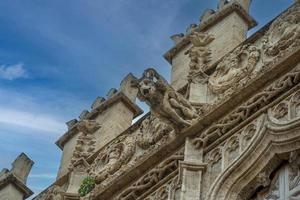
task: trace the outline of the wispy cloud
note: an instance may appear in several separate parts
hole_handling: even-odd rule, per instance
[[[54,118],[45,114],[35,113],[28,112],[11,109],[8,109],[4,107],[0,107],[0,122],[2,123],[14,125],[37,130],[45,131],[45,132],[61,134],[65,129],[65,125]]]
[[[0,65],[0,78],[2,79],[9,80],[13,80],[21,78],[25,78],[29,76],[28,75],[25,69],[23,64],[21,63],[17,63],[19,64],[9,65]]]

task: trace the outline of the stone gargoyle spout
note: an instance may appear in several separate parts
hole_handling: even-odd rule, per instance
[[[197,111],[191,104],[191,103],[169,85],[167,81],[153,69],[151,68],[144,71],[143,75],[140,79],[136,79],[133,84],[135,86],[139,88],[138,94],[138,98],[142,101],[146,102],[149,106],[152,114],[172,127],[177,131],[183,128],[191,125],[195,119],[199,117]]]

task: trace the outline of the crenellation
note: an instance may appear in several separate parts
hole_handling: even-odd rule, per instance
[[[90,112],[87,110],[83,110],[80,114],[79,119],[82,120],[86,119]]]
[[[215,10],[211,9],[206,9],[201,16],[199,20],[200,22],[200,24],[205,22],[206,21],[216,13]]]
[[[73,119],[67,122],[66,123],[66,124],[68,128],[69,131],[72,127],[74,127],[78,122],[78,120],[77,119]]]
[[[194,32],[198,25],[193,23],[194,24],[191,24],[187,27],[186,32],[187,35],[192,34],[190,33]]]
[[[116,88],[111,88],[106,95],[108,99],[113,97],[118,91]]]
[[[92,111],[93,110],[99,107],[105,100],[105,98],[104,97],[100,97],[98,96],[94,101],[91,106]]]

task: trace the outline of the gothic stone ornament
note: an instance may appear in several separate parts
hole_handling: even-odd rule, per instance
[[[192,43],[192,47],[184,54],[189,55],[190,59],[190,63],[189,65],[190,69],[188,77],[190,80],[193,79],[193,76],[199,73],[204,71],[208,68],[207,65],[210,61],[211,50],[206,46],[214,40],[212,36],[206,33],[198,32],[194,32],[188,36],[188,38],[191,42]]]
[[[153,145],[154,145],[165,137],[168,137],[170,132],[173,130],[171,127],[166,124],[162,122],[157,118],[151,115],[143,121],[140,128],[140,134],[137,135],[137,139],[136,141],[138,146],[145,150],[149,148]]]
[[[268,105],[272,100],[277,98],[284,93],[298,85],[299,85],[300,81],[300,69],[296,67],[293,71],[288,73],[280,79],[275,82],[264,90],[258,93],[238,108],[205,131],[205,133],[201,135],[201,138],[204,138],[212,136],[221,136],[231,130],[242,122],[251,117],[255,113],[262,108]]]
[[[81,120],[77,125],[77,129],[80,133],[79,137],[78,137],[74,152],[73,153],[71,161],[69,168],[71,170],[74,168],[74,164],[78,162],[81,158],[87,159],[93,152],[94,154],[96,140],[93,134],[96,131],[101,127],[98,123],[93,120]]]
[[[131,137],[127,137],[125,141],[113,144],[109,146],[105,152],[99,154],[98,156],[92,165],[92,169],[90,173],[90,175],[94,178],[96,183],[99,184],[115,173],[117,171],[123,166],[127,164],[135,153],[135,139]]]
[[[137,87],[138,85],[139,91],[138,96],[141,101],[145,101],[150,107],[152,114],[157,117],[164,122],[165,122],[176,130],[181,129],[192,124],[195,119],[199,117],[196,110],[190,103],[190,102],[172,88],[163,77],[158,74],[154,69],[147,69],[144,73],[142,78],[138,80]]]
[[[280,17],[276,20],[273,23],[268,31],[265,35],[263,39],[264,61],[265,65],[266,64],[271,61],[274,57],[279,55],[281,51],[285,50],[291,47],[299,45],[300,37],[300,6],[298,3],[298,5],[294,7]]]
[[[253,73],[258,73],[254,70],[260,58],[260,51],[257,47],[250,45],[245,45],[240,47],[239,47],[225,57],[223,59],[217,66],[216,70],[209,79],[209,86],[212,91],[217,94],[221,94],[233,87],[235,87],[240,84],[240,81],[245,78],[250,76]]]
[[[130,200],[141,199],[140,197],[151,188],[177,170],[178,170],[179,161],[184,159],[183,158],[182,151],[180,151],[173,155],[171,156],[166,160],[161,163],[141,178],[135,183],[124,191],[116,198],[114,199],[121,200]],[[165,197],[165,194],[163,194],[163,197]]]

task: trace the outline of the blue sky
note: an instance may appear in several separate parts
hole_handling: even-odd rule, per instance
[[[61,153],[54,143],[57,139],[66,129],[64,122],[77,117],[83,109],[89,108],[93,100],[98,96],[104,96],[110,88],[117,87],[124,76],[131,72],[139,76],[146,67],[154,67],[169,79],[170,67],[162,56],[173,44],[169,37],[176,33],[185,32],[187,26],[192,23],[198,23],[198,19],[205,8],[216,8],[217,0],[81,0],[0,0],[0,69],[0,168],[8,167],[17,155],[24,152],[34,160],[35,164],[28,182],[30,187],[36,192],[40,191],[52,182],[55,178],[59,163]],[[292,4],[293,0],[254,0],[251,9],[251,14],[259,23],[258,29]]]

